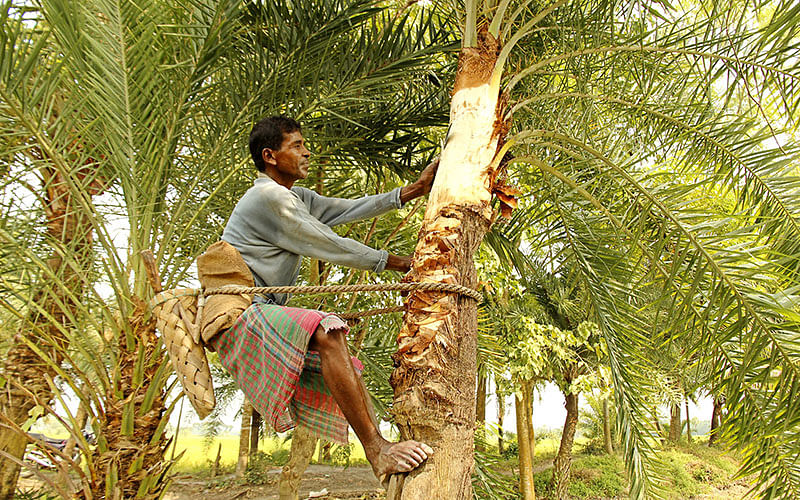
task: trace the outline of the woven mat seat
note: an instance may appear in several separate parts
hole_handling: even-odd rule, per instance
[[[197,306],[197,292],[192,289],[173,289],[161,292],[152,299],[151,306],[157,321],[157,327],[162,333],[163,341],[175,371],[186,395],[200,418],[205,418],[213,409],[216,404],[209,364],[203,347],[194,339],[199,339],[196,322]]]

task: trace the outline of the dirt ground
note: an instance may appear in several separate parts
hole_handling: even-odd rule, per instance
[[[342,467],[319,465],[310,465],[304,474],[301,483],[299,499],[307,499],[312,492],[320,493],[326,490],[328,494],[317,497],[327,500],[340,499],[356,500],[354,499],[370,500],[384,498],[384,491],[368,466],[352,466],[346,469]],[[241,499],[264,500],[278,499],[278,482],[281,468],[275,467],[265,473],[266,485],[240,485],[233,476],[223,476],[213,479],[201,479],[190,476],[178,476],[163,499],[167,500],[196,500],[200,497],[204,500],[237,500]]]

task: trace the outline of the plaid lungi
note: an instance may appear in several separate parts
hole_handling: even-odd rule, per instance
[[[307,428],[311,434],[323,439],[343,444],[348,443],[348,423],[323,380],[319,353],[308,350],[309,339],[319,325],[326,331],[341,329],[348,331],[346,323],[338,317],[320,311],[257,303],[246,309],[234,326],[212,338],[209,343],[216,350],[223,365],[230,373],[253,406],[276,432],[283,432],[299,425]],[[352,358],[357,372],[362,372],[363,366],[356,358]]]

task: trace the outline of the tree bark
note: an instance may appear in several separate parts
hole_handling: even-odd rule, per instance
[[[464,500],[472,498],[471,477],[473,466],[477,329],[476,304],[474,300],[449,293],[415,291],[408,294],[404,322],[398,337],[398,350],[393,356],[395,367],[390,380],[395,394],[393,413],[403,439],[415,439],[432,445],[434,452],[424,464],[408,474],[395,496],[407,500]],[[489,226],[492,215],[490,202],[495,175],[492,171],[492,161],[507,130],[505,122],[496,118],[503,113],[498,108],[498,95],[491,95],[489,80],[496,61],[499,45],[484,28],[480,33],[478,47],[462,48],[451,105],[450,128],[429,200],[408,280],[457,283],[474,288],[477,284],[473,256]]]
[[[259,448],[259,443],[261,424],[262,422],[261,415],[254,409],[251,416],[250,427],[249,456],[249,460],[252,461],[257,453]]]
[[[557,455],[554,461],[553,480],[553,484],[552,488],[555,498],[560,499],[567,499],[567,490],[571,469],[571,455],[574,438],[578,421],[578,394],[574,393],[565,394],[565,405],[567,412],[560,445]]]
[[[92,452],[93,471],[104,471],[91,479],[91,491],[95,498],[159,498],[169,483],[150,480],[166,473],[170,462],[164,459],[167,441],[165,433],[160,431],[165,408],[166,393],[163,380],[159,381],[159,373],[163,373],[163,364],[168,363],[161,343],[156,334],[156,322],[148,311],[148,305],[138,297],[132,295],[133,311],[129,318],[121,319],[128,324],[115,326],[114,331],[123,332],[117,340],[118,344],[114,350],[118,355],[112,362],[116,384],[108,387],[103,399],[105,407],[103,412],[95,416],[99,423],[98,444]],[[145,397],[152,384],[159,384],[150,401]],[[117,479],[110,494],[106,494],[109,486],[114,483],[113,478]],[[142,483],[149,480],[149,486]]]
[[[673,443],[678,443],[681,433],[681,420],[680,422],[681,413],[679,404],[675,403],[670,403],[670,422],[669,429],[668,440]]]
[[[519,466],[519,484],[522,500],[535,500],[535,491],[532,459],[533,453],[530,449],[530,445],[529,426],[527,420],[528,411],[526,413],[527,403],[524,397],[522,398],[515,396],[515,404],[517,428]]]
[[[605,450],[607,454],[611,455],[614,453],[611,429],[610,416],[609,402],[607,397],[605,397],[602,402],[603,412],[603,430]]]
[[[504,426],[505,404],[505,396],[501,392],[497,391],[498,409],[497,418],[498,416],[498,451],[501,456],[504,452]]]
[[[46,264],[59,281],[58,285],[45,278],[33,302],[41,307],[30,310],[27,320],[16,334],[3,366],[3,375],[9,382],[0,394],[0,412],[20,427],[29,417],[29,412],[38,401],[48,405],[53,395],[46,380],[56,376],[55,369],[29,347],[25,340],[34,343],[45,352],[53,364],[58,365],[62,362],[68,341],[64,332],[72,326],[70,318],[76,317],[77,306],[75,299],[81,296],[86,285],[84,270],[89,268],[91,257],[92,235],[90,215],[76,199],[68,181],[55,168],[40,168],[43,181],[43,200],[46,219],[46,233],[54,250]],[[21,466],[0,454],[0,500],[9,500],[13,498]],[[0,425],[0,451],[22,460],[28,438],[5,425]],[[103,185],[78,171],[72,181],[82,185],[87,198],[103,192]],[[64,256],[73,258],[65,261]]]
[[[235,472],[237,477],[242,477],[247,469],[249,458],[249,449],[250,439],[251,421],[253,412],[253,408],[249,401],[246,398],[243,403],[240,430],[240,434],[238,458]]]
[[[485,428],[486,412],[487,382],[487,376],[484,374],[478,376],[476,402],[476,420],[477,430],[482,439],[476,447],[482,451],[483,451],[483,444],[486,438]]]
[[[708,446],[713,447],[716,443],[718,439],[718,429],[721,423],[722,409],[724,400],[720,397],[714,397],[713,408],[711,420],[711,426],[709,436]]]
[[[530,453],[531,464],[535,462],[535,446],[536,444],[532,410],[533,406],[533,393],[534,385],[533,381],[525,381],[523,384],[523,397],[525,414],[525,418],[524,420],[527,426],[528,445],[528,449]]]
[[[279,485],[279,500],[298,500],[299,496],[299,489],[302,475],[308,466],[315,450],[317,441],[304,427],[297,426],[293,431],[290,455],[289,461],[282,469]]]
[[[689,404],[689,400],[688,397],[685,401],[686,424],[687,440],[687,444],[691,444],[692,442],[691,429],[690,425]]]

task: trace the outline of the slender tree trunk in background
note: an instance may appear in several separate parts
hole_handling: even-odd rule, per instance
[[[681,421],[680,419],[681,413],[679,404],[675,403],[670,403],[670,420],[668,440],[673,443],[678,443],[681,433]]]
[[[403,438],[420,440],[432,446],[434,453],[424,464],[408,474],[403,484],[389,493],[405,500],[464,500],[472,498],[471,478],[473,467],[477,330],[476,301],[450,293],[415,291],[408,294],[404,322],[398,337],[398,350],[393,356],[395,367],[390,380],[395,394],[393,415]],[[477,283],[473,256],[489,226],[492,215],[491,198],[495,178],[491,165],[509,125],[497,116],[503,116],[502,106],[498,106],[498,95],[491,95],[489,83],[500,45],[492,39],[485,24],[478,37],[478,46],[461,50],[451,105],[450,126],[436,178],[429,199],[408,279],[412,281],[452,282],[475,288]]]
[[[525,414],[525,418],[524,420],[527,426],[528,448],[530,455],[531,463],[535,463],[535,449],[536,443],[532,412],[533,404],[533,391],[534,385],[533,381],[527,381],[523,383],[523,397]]]
[[[251,416],[250,427],[249,456],[249,460],[252,461],[258,452],[261,426],[262,420],[261,415],[254,409]]]
[[[310,434],[306,428],[298,426],[293,431],[289,462],[282,468],[279,484],[279,500],[298,500],[299,496],[299,489],[302,475],[308,466],[313,455],[318,440]]]
[[[526,421],[528,413],[525,410],[527,406],[525,399],[515,395],[515,406],[517,426],[518,451],[519,461],[520,492],[522,500],[535,500],[535,492],[533,476],[533,466],[532,459],[533,453],[530,449],[529,425]]]
[[[689,405],[689,401],[688,396],[685,402],[686,424],[687,440],[687,444],[691,444],[692,442],[691,429],[690,424]]]
[[[497,391],[498,409],[497,418],[498,416],[498,451],[501,456],[504,451],[504,428],[505,402],[505,398],[503,394]]]
[[[575,393],[565,394],[565,405],[567,412],[559,449],[556,457],[554,461],[553,480],[552,490],[555,497],[560,500],[567,498],[567,490],[571,469],[572,448],[578,421],[578,394]]]
[[[481,438],[480,442],[476,445],[477,449],[484,451],[483,443],[485,442],[486,438],[485,428],[486,412],[487,382],[487,378],[485,374],[483,375],[479,375],[477,385],[476,408],[476,420],[477,430]]]
[[[76,421],[81,432],[84,430],[88,419],[88,414],[82,402],[78,407],[75,417]],[[71,457],[75,451],[76,445],[76,441],[74,437],[70,436],[67,440],[64,450],[64,454]]]
[[[611,455],[614,453],[613,446],[612,436],[611,431],[611,421],[609,406],[609,401],[607,397],[605,397],[602,402],[603,412],[603,430],[605,450],[607,454]]]
[[[236,477],[242,477],[247,469],[249,458],[249,449],[250,439],[251,421],[253,412],[253,408],[249,401],[246,398],[243,403],[240,430],[240,435],[238,457],[236,469]]]
[[[29,411],[36,405],[35,399],[47,405],[53,396],[46,379],[55,377],[56,371],[28,346],[26,340],[34,343],[43,350],[53,363],[60,364],[68,342],[63,331],[72,327],[70,318],[76,317],[75,297],[80,298],[86,285],[85,274],[90,265],[92,236],[90,216],[74,195],[62,174],[51,168],[42,168],[44,210],[46,218],[46,234],[54,250],[47,262],[48,267],[58,279],[60,285],[54,284],[52,279],[46,278],[39,285],[39,291],[33,301],[40,308],[32,308],[28,313],[28,319],[15,336],[3,365],[3,375],[9,382],[0,393],[0,412],[20,427],[29,417]],[[13,498],[20,471],[19,464],[0,455],[0,500],[9,500]],[[28,439],[0,422],[0,451],[22,460]],[[103,191],[102,183],[84,178],[78,173],[72,181],[85,183],[86,199]]]
[[[708,446],[713,447],[717,441],[718,437],[718,429],[721,423],[721,415],[723,403],[723,399],[719,397],[714,397],[713,408],[711,420],[711,426],[709,436]]]

